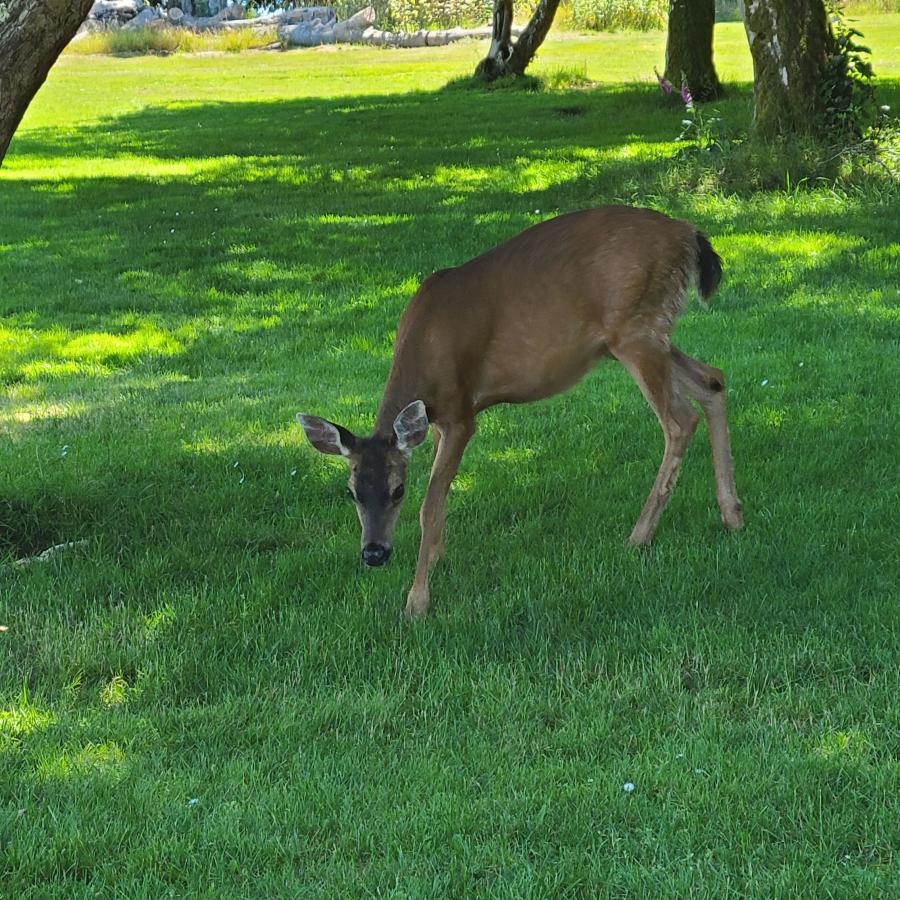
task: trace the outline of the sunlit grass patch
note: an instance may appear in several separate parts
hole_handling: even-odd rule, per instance
[[[64,781],[73,778],[101,775],[114,778],[121,776],[126,759],[125,751],[114,741],[97,744],[89,743],[76,750],[67,751],[59,755],[43,754],[36,761],[35,776],[38,783],[45,782]]]
[[[130,29],[114,29],[94,32],[69,44],[65,53],[77,55],[116,54],[223,52],[237,52],[272,45],[277,41],[276,29],[269,27],[213,30],[204,32],[197,32],[187,28],[165,27],[145,27]]]

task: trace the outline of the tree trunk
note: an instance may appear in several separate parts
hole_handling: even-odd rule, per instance
[[[31,100],[45,80],[50,68],[85,19],[94,0],[8,0],[0,25],[0,166],[13,135]]]
[[[515,43],[511,40],[511,30],[513,22],[513,0],[494,0],[492,43],[487,56],[477,66],[475,75],[489,82],[508,75],[521,76],[548,34],[560,0],[540,0],[530,21]]]
[[[829,56],[834,50],[834,39],[823,0],[743,0],[743,16],[754,66],[754,110],[752,130],[756,136],[766,139],[793,134],[810,133],[819,126],[824,112],[824,101],[821,87]]]
[[[713,65],[713,32],[715,20],[715,0],[670,0],[666,51],[665,78],[678,88],[686,84],[694,100],[704,101],[722,97],[723,89]]]

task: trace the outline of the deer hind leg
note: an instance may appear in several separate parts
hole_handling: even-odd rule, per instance
[[[428,581],[429,570],[442,551],[447,494],[460,462],[465,448],[475,431],[475,423],[470,420],[448,426],[431,426],[439,432],[436,453],[428,486],[420,514],[422,534],[414,582],[409,592],[405,609],[406,615],[421,615],[427,612],[430,604]]]
[[[740,529],[743,524],[742,505],[736,490],[729,432],[726,413],[724,376],[721,370],[707,365],[687,355],[673,345],[672,352],[674,376],[681,390],[698,403],[706,416],[711,446],[716,483],[717,499],[723,522],[728,529]]]
[[[662,428],[665,440],[664,455],[654,484],[628,541],[636,546],[650,544],[662,512],[675,485],[683,458],[697,424],[699,417],[682,393],[673,377],[673,363],[668,345],[652,339],[647,339],[615,348],[612,352],[636,381],[644,396],[655,412]]]

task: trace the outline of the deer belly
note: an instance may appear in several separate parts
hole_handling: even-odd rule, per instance
[[[476,406],[480,409],[499,403],[525,403],[543,399],[564,391],[579,381],[606,352],[604,345],[594,345],[589,348],[582,346],[559,349],[549,352],[543,348],[507,361],[501,365],[495,364],[485,371],[485,377],[476,394]]]

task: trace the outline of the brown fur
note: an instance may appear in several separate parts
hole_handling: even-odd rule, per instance
[[[701,284],[704,295],[714,290],[721,272],[717,254],[693,225],[644,209],[614,206],[568,214],[543,222],[461,266],[435,273],[424,282],[400,319],[391,369],[376,420],[374,438],[389,448],[399,412],[414,400],[423,400],[435,439],[435,458],[428,490],[421,510],[422,540],[416,573],[405,611],[411,614],[426,612],[429,602],[427,577],[430,565],[442,552],[446,496],[479,412],[500,402],[526,403],[556,394],[577,382],[603,357],[614,357],[629,371],[659,418],[665,437],[665,452],[658,476],[629,540],[636,544],[648,544],[679,472],[681,460],[699,417],[688,401],[696,401],[708,417],[719,503],[726,526],[739,529],[743,520],[734,482],[721,372],[688,357],[672,345],[670,336],[692,284]],[[388,452],[370,462],[375,469],[387,465]],[[368,467],[358,463],[351,483]]]

